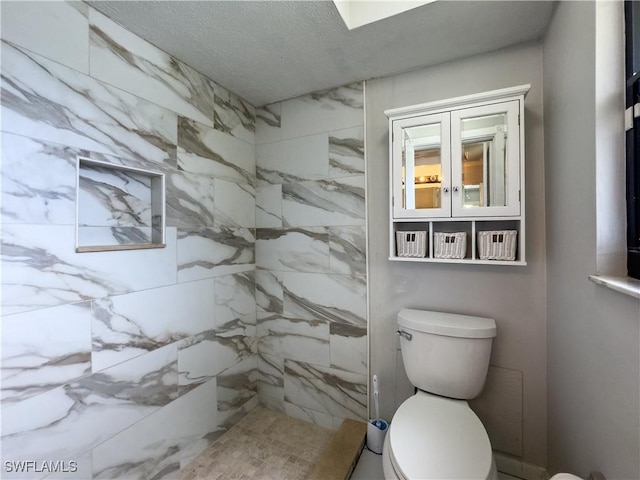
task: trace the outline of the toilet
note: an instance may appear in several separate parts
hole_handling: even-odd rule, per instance
[[[402,403],[394,415],[384,442],[382,455],[384,476],[386,480],[443,479],[484,479],[497,480],[497,473],[488,436],[484,426],[466,402],[480,395],[486,379],[493,338],[497,335],[494,319],[430,311],[404,309],[397,315],[403,360],[408,378],[417,389],[417,393]]]

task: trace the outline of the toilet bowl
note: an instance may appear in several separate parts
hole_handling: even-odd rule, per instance
[[[446,313],[406,309],[397,314],[403,362],[408,377],[418,392],[400,405],[390,424],[383,448],[383,472],[386,480],[409,480],[424,479],[497,480],[497,473],[488,436],[481,422],[465,401],[479,396],[483,388],[489,364],[492,341],[496,334],[496,326],[493,319]]]
[[[394,416],[384,443],[382,458],[385,479],[401,480],[410,479],[498,479],[488,436],[481,422],[465,401],[444,398],[420,391],[401,405]]]

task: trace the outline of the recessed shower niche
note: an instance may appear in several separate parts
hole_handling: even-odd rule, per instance
[[[77,163],[76,207],[76,252],[85,252],[161,248],[165,247],[165,177],[163,173],[105,162],[78,156]]]

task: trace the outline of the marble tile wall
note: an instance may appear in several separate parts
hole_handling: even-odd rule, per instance
[[[3,473],[12,478],[164,478],[172,475],[259,402],[258,379],[271,377],[257,353],[255,284],[256,196],[255,109],[226,89],[130,33],[82,2],[2,2],[1,174],[2,362],[2,463],[34,460],[41,471]],[[167,245],[162,249],[75,254],[76,160],[78,156],[162,172],[166,175]],[[104,177],[90,175],[82,223],[109,226],[115,236],[123,225],[148,225],[149,213],[139,206],[136,179],[121,178],[105,186]],[[48,472],[44,462],[77,461],[77,472]],[[346,246],[338,242],[332,250],[338,259]],[[329,259],[330,231],[323,238]],[[285,364],[275,359],[281,380]]]
[[[359,83],[307,95],[256,109],[257,184],[256,189],[256,285],[258,356],[258,391],[261,402],[269,408],[330,428],[337,428],[344,418],[367,419],[367,298],[365,216],[365,176],[363,86]]]

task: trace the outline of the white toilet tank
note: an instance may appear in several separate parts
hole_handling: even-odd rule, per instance
[[[494,319],[438,312],[408,309],[404,309],[398,313],[399,332],[404,366],[409,379],[414,386],[424,391],[447,397],[467,400],[477,397],[483,389],[487,373],[493,339],[496,335],[496,327]]]

